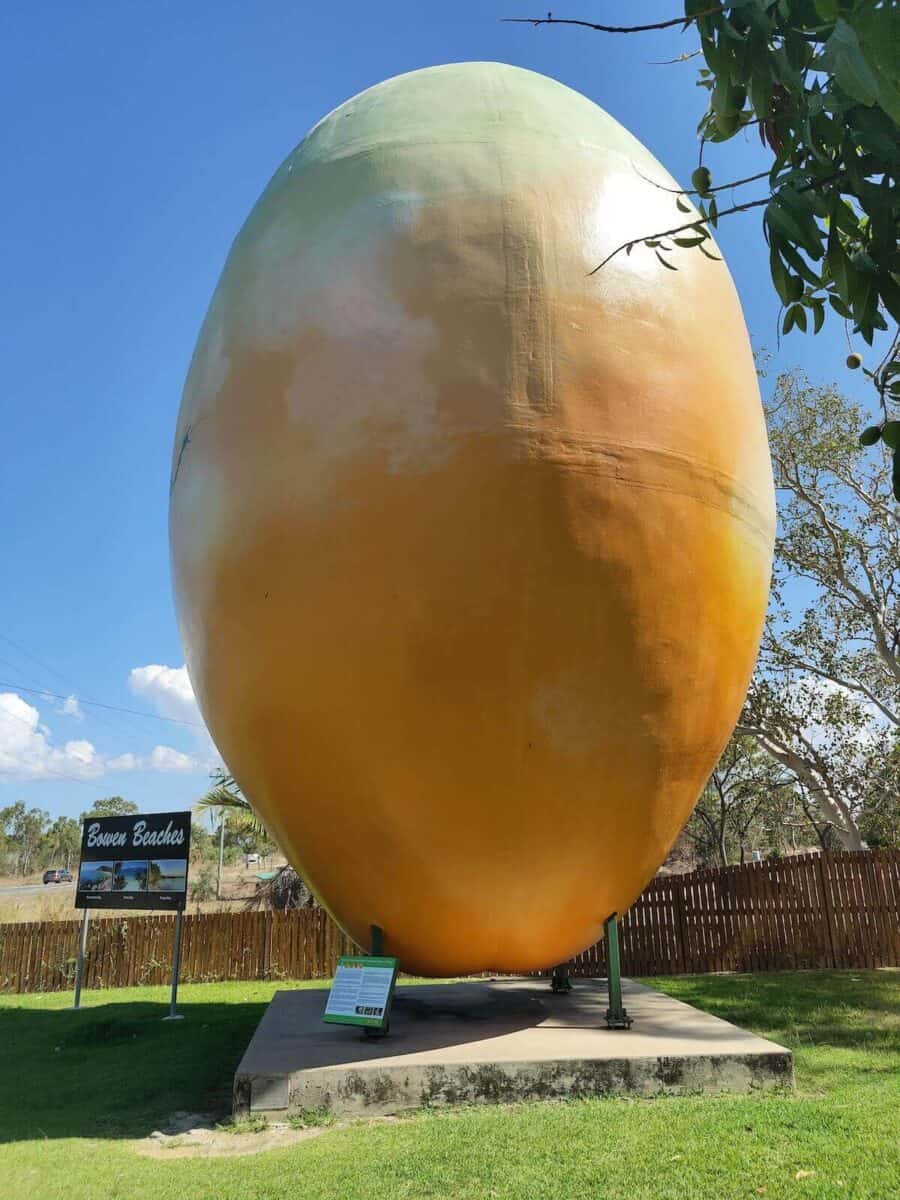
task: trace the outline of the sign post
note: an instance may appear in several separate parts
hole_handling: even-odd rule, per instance
[[[167,1017],[162,1020],[180,1020],[184,1017],[176,1012],[178,981],[180,968],[183,912],[180,908],[176,915],[176,920],[174,936],[170,1007]]]
[[[96,909],[173,911],[176,915],[173,950],[172,992],[168,1019],[179,1019],[176,1010],[178,975],[180,969],[183,912],[186,904],[191,822],[190,811],[107,817],[88,817],[83,823],[81,855],[74,907],[84,910],[76,974],[74,1007],[79,1008],[89,910]]]
[[[87,909],[83,912],[78,951],[76,964],[75,985],[73,1008],[79,1010],[82,984],[84,960],[86,949],[89,914]]]

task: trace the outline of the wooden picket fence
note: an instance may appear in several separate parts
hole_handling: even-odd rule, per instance
[[[655,878],[621,921],[622,971],[635,976],[729,971],[900,966],[900,850],[808,855]],[[321,909],[304,909],[285,913],[244,911],[185,916],[181,976],[184,982],[323,978],[332,974],[338,957],[357,949]],[[174,918],[168,914],[91,919],[83,985],[88,988],[164,984],[170,977]],[[65,991],[72,986],[80,924],[79,920],[0,925],[0,992]],[[571,973],[580,976],[604,975],[607,966],[603,941],[572,960]]]

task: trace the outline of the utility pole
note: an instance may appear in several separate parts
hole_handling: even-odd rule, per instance
[[[218,852],[218,861],[216,891],[216,899],[221,900],[221,887],[224,851],[225,811],[223,807],[220,811],[219,843]]]

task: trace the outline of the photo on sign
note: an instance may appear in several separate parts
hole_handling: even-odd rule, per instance
[[[81,862],[78,886],[78,891],[93,892],[111,892],[113,888],[113,877],[115,864],[111,861],[102,861],[98,862]]]
[[[148,864],[146,860],[128,860],[115,862],[113,870],[112,883],[112,890],[118,892],[142,892],[147,890],[147,870]]]
[[[186,888],[187,860],[151,860],[146,865],[148,869],[149,892],[184,892]]]

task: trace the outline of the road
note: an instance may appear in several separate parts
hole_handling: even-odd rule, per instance
[[[27,885],[7,886],[0,887],[0,896],[39,892],[45,890],[52,892],[62,888],[70,888],[74,885],[68,884],[56,884],[52,885],[34,884]]]

